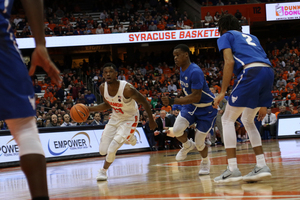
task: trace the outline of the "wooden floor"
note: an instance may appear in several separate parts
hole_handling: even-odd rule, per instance
[[[290,140],[269,141],[264,143],[263,145],[268,165],[272,172],[272,178],[266,181],[257,183],[249,184],[242,182],[236,185],[215,185],[213,179],[226,169],[226,161],[225,152],[223,147],[213,147],[209,148],[212,166],[211,167],[211,174],[206,176],[198,176],[200,160],[200,154],[196,151],[190,152],[187,159],[181,162],[175,162],[175,156],[178,150],[138,153],[117,156],[116,160],[108,171],[109,181],[101,182],[97,182],[95,178],[98,170],[103,165],[104,157],[100,157],[52,163],[48,163],[48,186],[51,199],[60,200],[92,200],[101,199],[164,200],[225,199],[300,199],[300,139],[288,139]],[[26,180],[19,167],[0,169],[0,199],[10,199],[15,200],[22,199],[30,199]],[[253,169],[255,162],[255,158],[250,144],[246,144],[238,145],[238,158],[239,168],[244,176]]]

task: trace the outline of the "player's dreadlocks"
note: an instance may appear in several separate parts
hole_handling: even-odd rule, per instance
[[[241,31],[241,27],[239,22],[237,18],[234,16],[230,14],[224,14],[226,15],[222,15],[218,22],[219,28],[218,30],[221,35],[222,35],[222,31],[225,30],[229,31],[230,30],[234,30]]]

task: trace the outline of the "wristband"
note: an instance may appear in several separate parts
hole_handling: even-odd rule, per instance
[[[174,99],[173,98],[169,98],[169,104],[172,105],[174,104]]]

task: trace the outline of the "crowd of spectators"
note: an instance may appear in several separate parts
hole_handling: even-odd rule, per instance
[[[66,4],[58,4],[55,0],[53,4],[46,5],[45,10],[44,22],[45,24],[45,32],[47,36],[83,35],[92,34],[103,34],[116,33],[133,32],[154,31],[171,30],[187,28],[193,28],[194,24],[190,19],[186,11],[179,13],[176,8],[176,1],[167,1],[146,0],[144,1],[105,1],[101,2],[95,1],[91,11],[81,10],[79,5],[77,3],[73,8],[68,0]],[[32,35],[30,25],[24,17],[17,13],[18,14],[12,15],[11,21],[12,27],[15,31],[16,37],[31,37]],[[96,15],[92,13],[99,13]]]

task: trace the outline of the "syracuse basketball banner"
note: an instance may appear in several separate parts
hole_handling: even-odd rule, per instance
[[[291,2],[289,3],[280,3],[266,4],[266,19],[267,21],[286,20],[291,20],[300,19],[300,2]]]
[[[217,28],[205,28],[201,29],[187,29],[183,30],[163,31],[141,32],[126,33],[110,34],[95,34],[91,35],[69,36],[60,36],[46,37],[46,47],[67,47],[78,46],[101,45],[117,44],[136,43],[156,42],[169,41],[183,40],[200,39],[206,39],[219,38],[220,36]],[[16,38],[19,49],[26,49],[35,48],[34,38]],[[243,26],[242,29],[243,33],[250,33],[249,26]]]
[[[99,145],[103,130],[104,129],[95,129],[85,130],[81,128],[77,131],[69,131],[66,129],[59,132],[50,132],[39,134],[40,139],[45,153],[45,158],[68,156],[84,154],[95,153],[99,153]],[[0,136],[0,163],[12,162],[19,161],[19,148],[16,143],[12,136],[8,135],[9,136]],[[141,127],[137,127],[135,134],[137,138],[137,144],[134,146],[128,144],[124,144],[119,150],[129,150],[127,151],[149,148],[149,144],[144,132]]]

